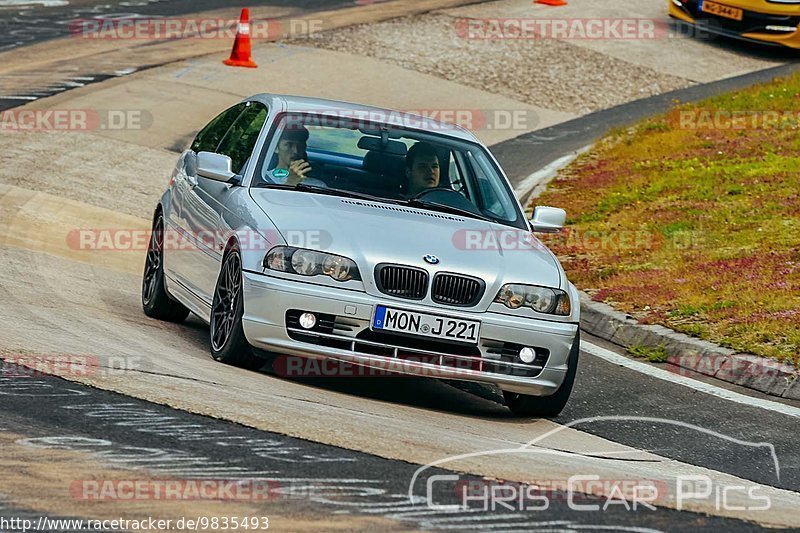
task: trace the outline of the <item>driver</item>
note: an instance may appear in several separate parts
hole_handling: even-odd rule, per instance
[[[288,185],[296,185],[302,182],[310,185],[321,186],[326,186],[324,182],[306,176],[312,170],[306,151],[309,132],[304,126],[284,130],[276,148],[277,161],[270,172],[271,179],[278,183],[284,183]]]
[[[408,151],[406,157],[406,169],[405,171],[408,185],[406,195],[407,197],[412,198],[421,192],[426,189],[438,187],[440,179],[440,164],[435,148],[430,144],[426,142],[417,142]]]

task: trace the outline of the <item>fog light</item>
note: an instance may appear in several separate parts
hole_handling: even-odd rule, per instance
[[[767,25],[765,29],[769,31],[788,32],[793,32],[797,30],[799,28],[795,27],[778,25]]]
[[[534,349],[529,347],[525,347],[520,350],[519,355],[520,360],[524,363],[528,364],[532,363],[535,359],[536,353]]]
[[[306,329],[310,329],[314,327],[317,321],[317,320],[314,314],[306,312],[301,314],[299,318],[299,323],[302,328]]]

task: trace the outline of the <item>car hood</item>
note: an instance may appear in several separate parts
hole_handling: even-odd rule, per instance
[[[357,262],[367,292],[378,295],[373,276],[375,266],[381,262],[414,266],[427,270],[432,276],[438,271],[464,274],[480,278],[487,283],[487,307],[503,283],[525,283],[557,288],[561,286],[561,268],[554,256],[531,233],[486,221],[392,204],[334,196],[275,189],[251,189],[252,197],[289,245],[315,249],[346,256]],[[433,266],[424,260],[426,255],[435,255],[440,261]]]

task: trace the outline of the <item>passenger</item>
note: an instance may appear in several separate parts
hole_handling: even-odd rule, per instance
[[[408,198],[412,198],[426,189],[438,187],[440,179],[440,164],[435,148],[431,144],[424,142],[417,142],[408,151],[406,158],[406,168],[407,190],[405,194]]]

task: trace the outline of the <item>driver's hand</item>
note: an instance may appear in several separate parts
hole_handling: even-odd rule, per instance
[[[306,178],[306,174],[310,172],[312,169],[311,165],[306,161],[302,159],[294,160],[289,164],[289,179],[286,181],[296,184],[300,182]]]

